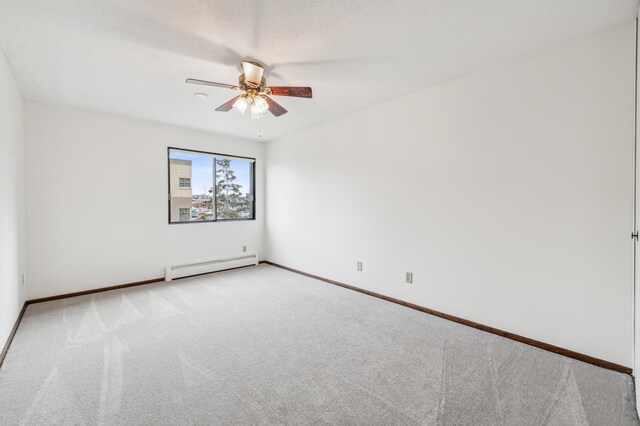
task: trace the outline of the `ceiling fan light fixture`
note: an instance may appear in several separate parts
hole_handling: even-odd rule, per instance
[[[260,96],[255,96],[252,101],[251,106],[251,118],[261,118],[266,114],[269,109],[269,107],[264,97]]]
[[[243,115],[248,107],[248,103],[246,95],[242,95],[244,96],[239,97],[233,105],[233,109],[234,109],[238,112]]]

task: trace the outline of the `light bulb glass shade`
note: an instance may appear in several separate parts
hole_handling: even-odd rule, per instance
[[[265,99],[261,96],[256,96],[253,100],[251,107],[251,116],[254,118],[260,118],[265,115],[269,108],[267,103]]]
[[[244,114],[247,108],[248,104],[246,96],[241,96],[233,105],[234,109],[241,114]]]

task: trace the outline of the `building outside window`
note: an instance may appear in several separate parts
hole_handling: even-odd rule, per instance
[[[170,183],[171,205],[171,210],[170,217],[172,222],[190,221],[190,212],[192,201],[192,192],[190,184],[186,187],[181,184],[186,180],[191,181],[192,167],[192,161],[187,159],[171,158],[169,162]],[[186,216],[182,216],[185,209],[187,212]]]

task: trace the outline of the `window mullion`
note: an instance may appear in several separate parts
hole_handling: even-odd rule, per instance
[[[217,184],[216,180],[217,174],[217,166],[216,157],[212,155],[213,167],[213,174],[212,179],[213,183],[212,198],[212,204],[214,221],[218,221],[217,210]]]

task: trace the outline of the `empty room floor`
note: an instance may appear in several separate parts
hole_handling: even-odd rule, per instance
[[[267,265],[29,305],[0,372],[0,424],[423,424],[524,425],[569,424],[618,425],[639,424],[635,409],[632,377],[596,367],[355,292]]]

